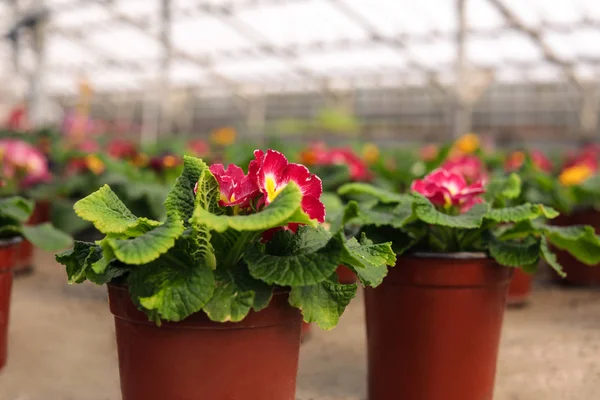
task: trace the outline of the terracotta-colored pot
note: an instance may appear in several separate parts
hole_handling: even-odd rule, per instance
[[[12,280],[12,272],[16,258],[16,254],[20,238],[7,240],[0,240],[0,371],[6,365],[8,341],[8,328],[10,303]]]
[[[525,305],[531,296],[533,279],[533,275],[523,271],[519,268],[515,268],[509,287],[507,303],[509,306],[518,307]]]
[[[400,257],[396,267],[392,268],[383,283],[375,289],[365,289],[368,353],[368,386],[369,400],[479,400],[492,399],[499,342],[508,286],[513,269],[500,266],[482,253],[456,253],[452,254],[422,254]]]
[[[270,305],[260,312],[251,312],[243,321],[236,323],[217,323],[210,321],[204,313],[197,313],[178,323],[164,322],[159,328],[136,308],[130,298],[126,287],[109,285],[108,290],[111,311],[115,317],[115,321],[122,395],[123,400],[205,399],[216,400],[294,400],[302,319],[300,311],[288,305],[288,292],[276,291]]]
[[[339,265],[336,271],[338,277],[338,281],[343,284],[351,284],[356,283],[357,279],[356,275],[352,270],[347,267],[343,265]]]
[[[33,261],[34,247],[29,241],[24,240],[20,243],[14,270],[14,275],[20,275],[25,274],[33,271]],[[34,210],[27,223],[29,225],[38,225],[49,221],[50,217],[50,203],[47,201],[37,201]]]
[[[590,266],[579,261],[567,252],[563,250],[554,249],[557,255],[559,261],[567,275],[563,280],[555,274],[557,282],[564,284],[578,286],[600,286],[600,265]],[[581,225],[589,225],[593,226],[597,234],[600,234],[600,211],[593,209],[577,210],[569,215],[561,216],[551,221],[558,226]]]

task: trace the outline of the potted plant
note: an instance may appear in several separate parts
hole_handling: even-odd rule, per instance
[[[564,215],[554,221],[558,225],[565,226],[581,224],[591,225],[600,234],[600,176],[598,172],[600,153],[600,148],[596,145],[587,145],[577,152],[570,155],[560,170],[556,178],[549,180],[539,179],[537,192],[546,199],[547,203],[560,210]],[[556,253],[567,274],[564,283],[572,285],[587,286],[592,285],[596,286],[600,285],[600,268],[588,268],[567,252],[561,250]]]
[[[503,165],[503,171],[506,173],[518,173],[523,182],[522,186],[521,195],[516,199],[511,201],[512,204],[520,204],[528,202],[537,203],[548,204],[545,198],[544,192],[536,190],[536,182],[550,180],[554,169],[552,161],[540,150],[535,149],[530,151],[522,150],[513,151],[505,155]],[[519,307],[526,305],[532,293],[533,279],[533,274],[519,268],[515,270],[509,286],[507,302],[508,306]]]
[[[10,300],[13,272],[17,263],[20,250],[20,244],[22,237],[34,245],[48,251],[54,251],[66,248],[71,244],[71,237],[57,230],[47,223],[34,226],[24,225],[33,212],[34,206],[33,202],[17,196],[0,198],[0,371],[6,362],[8,337],[8,321],[10,305]]]
[[[557,211],[539,204],[505,205],[520,195],[521,183],[518,175],[492,179],[485,185],[480,181],[470,184],[458,173],[439,168],[421,180],[414,181],[411,194],[398,194],[363,184],[349,184],[339,189],[344,195],[361,195],[363,202],[350,202],[342,220],[343,224],[369,236],[373,241],[392,239],[394,252],[401,255],[383,284],[376,289],[366,289],[369,389],[369,400],[415,399],[426,400],[479,400],[492,398],[498,347],[508,285],[514,267],[534,271],[541,257],[560,274],[565,275],[550,248],[550,244],[568,250],[576,257],[590,264],[600,261],[600,238],[587,226],[556,227],[544,224],[539,217],[552,218],[558,215]]]
[[[302,165],[290,163],[282,154],[272,150],[264,152],[257,150],[246,175],[237,165],[207,165],[197,158],[185,157],[183,171],[165,200],[166,220],[162,222],[134,216],[107,185],[75,204],[75,212],[107,236],[96,243],[75,242],[73,249],[57,255],[57,261],[65,265],[70,283],[89,281],[108,285],[110,308],[115,317],[122,393],[125,400],[192,398],[268,400],[293,399],[302,318],[325,329],[333,329],[347,304],[355,294],[357,286],[340,284],[335,278],[335,270],[340,263],[355,269],[364,285],[378,285],[396,259],[389,243],[374,244],[364,237],[360,241],[344,238],[341,229],[327,231],[318,225],[324,220],[325,210],[320,200],[322,189],[320,180]]]

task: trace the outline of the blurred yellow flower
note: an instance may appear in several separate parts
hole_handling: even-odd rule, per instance
[[[166,168],[170,168],[174,167],[178,164],[178,160],[175,156],[171,155],[168,155],[163,158],[163,166]]]
[[[237,135],[236,130],[232,127],[222,127],[224,128],[219,128],[214,131],[211,135],[211,141],[215,144],[222,146],[227,146],[231,145],[235,142]]]
[[[132,162],[132,164],[138,167],[144,167],[148,165],[149,159],[148,155],[144,153],[138,153],[131,162]]]
[[[579,184],[583,182],[594,174],[594,170],[589,166],[585,164],[580,164],[567,168],[562,171],[558,178],[560,183],[565,186],[571,186]]]
[[[470,154],[474,152],[479,148],[480,144],[479,138],[476,134],[472,133],[467,133],[459,138],[454,144],[453,148],[465,154]]]
[[[97,156],[94,154],[90,154],[85,157],[85,161],[87,168],[91,171],[96,175],[98,175],[105,171],[105,165],[103,161]]]
[[[371,143],[367,143],[363,146],[362,151],[362,157],[367,163],[372,164],[378,161],[378,160],[380,156],[380,151],[379,149],[375,144]]]

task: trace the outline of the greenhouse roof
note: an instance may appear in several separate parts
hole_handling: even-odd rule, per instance
[[[84,76],[97,91],[137,91],[156,83],[166,70],[170,86],[243,91],[293,91],[318,90],[325,87],[388,86],[435,84],[444,87],[457,81],[457,71],[481,72],[499,82],[553,82],[567,79],[577,82],[595,80],[599,72],[600,48],[600,2],[595,0],[464,0],[464,14],[459,13],[458,1],[438,0],[212,0],[46,0],[42,9],[37,8],[40,1],[18,1],[19,9],[15,10],[9,1],[0,2],[0,30],[8,34],[18,25],[25,26],[32,12],[47,16],[44,71],[46,88],[53,94],[77,93],[79,79]],[[5,82],[15,76],[14,51],[9,38],[0,42],[0,75]],[[23,76],[34,69],[35,59],[30,38],[20,34],[19,60]]]

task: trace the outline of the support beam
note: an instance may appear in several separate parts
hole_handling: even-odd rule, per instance
[[[579,120],[581,131],[581,140],[598,140],[598,111],[600,104],[600,93],[598,84],[589,84],[591,85],[584,86],[580,93],[581,93],[581,101],[579,111]]]
[[[541,30],[535,29],[528,26],[513,12],[504,4],[503,0],[488,0],[501,14],[507,21],[509,25],[526,35],[539,47],[545,59],[550,62],[561,67],[564,74],[571,83],[579,89],[581,89],[581,84],[573,69],[573,67],[571,63],[559,57],[549,44],[543,38]]]

